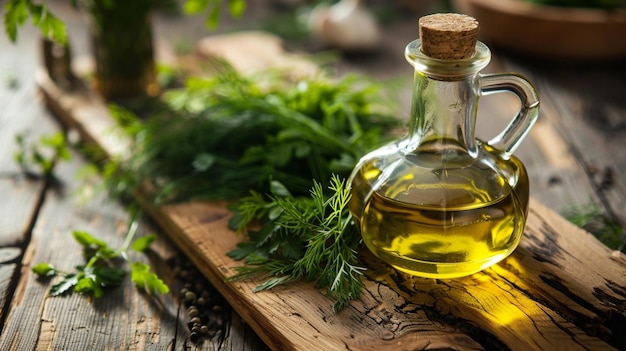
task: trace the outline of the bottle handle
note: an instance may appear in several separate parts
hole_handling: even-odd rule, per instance
[[[520,98],[521,108],[517,114],[501,133],[489,140],[487,144],[503,153],[503,157],[508,158],[517,148],[528,133],[538,117],[539,111],[539,98],[535,88],[527,79],[520,75],[513,73],[500,73],[496,74],[489,74],[479,75],[479,84],[481,95],[486,95],[494,93],[511,92]]]

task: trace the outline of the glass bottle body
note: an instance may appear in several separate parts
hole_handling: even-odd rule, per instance
[[[517,247],[521,238],[528,210],[529,186],[528,176],[522,162],[510,154],[528,131],[518,124],[524,122],[529,127],[535,121],[538,105],[520,113],[502,134],[486,143],[474,138],[474,129],[477,103],[480,94],[493,87],[492,82],[483,83],[478,72],[488,61],[489,53],[485,46],[478,48],[475,57],[463,63],[468,67],[458,74],[458,66],[446,71],[446,62],[435,60],[434,64],[442,67],[432,69],[431,60],[412,56],[419,45],[407,48],[407,58],[416,67],[410,128],[407,137],[372,152],[361,159],[349,179],[352,193],[350,208],[367,246],[374,254],[397,269],[415,275],[434,278],[455,278],[475,273],[505,258]],[[500,79],[494,91],[503,91]],[[524,95],[523,100],[537,100],[535,95],[528,99]],[[513,90],[507,82],[505,90]]]

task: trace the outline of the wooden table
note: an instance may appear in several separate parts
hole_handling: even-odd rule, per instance
[[[9,45],[3,36],[0,43],[0,350],[121,350],[266,350],[267,344],[280,351],[280,344],[268,338],[261,325],[248,316],[248,322],[264,335],[263,342],[236,311],[230,311],[223,335],[197,345],[189,342],[188,320],[177,295],[181,282],[170,262],[180,253],[167,235],[161,235],[149,254],[134,257],[151,264],[172,288],[172,293],[154,299],[136,289],[128,282],[98,300],[76,295],[65,297],[49,297],[50,282],[39,280],[30,272],[31,264],[50,261],[67,270],[82,262],[80,248],[69,235],[75,230],[88,231],[116,247],[121,245],[129,218],[122,205],[103,196],[89,197],[79,196],[93,190],[75,177],[88,163],[76,149],[70,162],[60,162],[55,166],[53,179],[25,177],[13,160],[16,150],[14,135],[28,131],[32,140],[64,129],[47,109],[35,85],[34,72],[40,65],[37,34],[31,30],[23,30],[17,45]],[[542,99],[541,119],[517,153],[528,167],[531,181],[531,196],[540,204],[559,213],[575,205],[593,204],[626,227],[626,179],[620,175],[626,170],[626,66],[623,62],[586,65],[542,62],[496,51],[488,71],[518,71],[536,84]],[[547,280],[543,282],[563,296],[562,306],[549,298],[556,313],[548,314],[549,318],[563,320],[562,327],[585,348],[626,348],[626,337],[620,331],[626,330],[626,259],[623,254],[606,250],[599,253],[616,262],[621,269],[609,292],[586,284],[592,279],[581,274],[578,281]],[[406,20],[387,26],[389,38],[380,54],[374,58],[342,61],[337,65],[338,72],[359,71],[381,77],[410,77],[411,69],[402,57],[403,47],[416,35],[415,20]],[[478,317],[451,310],[441,311],[437,321],[456,331],[442,346],[450,347],[450,341],[458,337],[460,349],[509,349],[510,345],[466,321]],[[478,129],[487,136],[507,121],[516,107],[505,97],[498,100],[486,98],[481,102]],[[535,253],[541,250],[547,266],[558,250],[576,243],[535,242]],[[606,302],[606,310],[600,311],[594,303],[576,294],[584,290]],[[141,224],[140,235],[162,231],[147,218]],[[582,255],[568,259],[592,263],[598,253],[590,251],[588,258]],[[529,289],[509,275],[512,285],[519,293]],[[410,94],[408,83],[400,94],[406,106]],[[467,286],[466,294],[477,293],[480,286]],[[530,295],[532,299],[541,302],[547,297]],[[162,30],[168,26],[165,20],[156,26]],[[428,348],[427,344],[413,343],[414,347]],[[485,277],[502,273],[497,269]],[[448,287],[453,289],[463,285],[453,284]],[[541,333],[541,324],[533,326]],[[572,233],[575,240],[582,234]],[[530,347],[541,348],[539,343]]]

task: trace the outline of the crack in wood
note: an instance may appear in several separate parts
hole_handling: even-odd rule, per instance
[[[393,341],[407,340],[414,333],[418,331],[445,331],[454,337],[457,345],[463,345],[468,349],[509,350],[510,349],[493,334],[486,331],[469,320],[455,316],[450,309],[445,297],[452,290],[459,290],[469,295],[465,288],[462,284],[448,283],[446,281],[413,277],[397,271],[383,263],[365,250],[360,250],[364,252],[362,259],[366,262],[368,269],[364,275],[367,281],[378,283],[378,296],[371,296],[378,303],[362,312],[376,324],[383,327],[384,331],[379,336],[382,341]],[[416,350],[429,348],[429,345],[414,345]],[[475,304],[481,305],[476,297],[471,296]],[[437,340],[437,335],[433,333],[433,341]]]
[[[568,286],[557,277],[553,276],[550,277],[543,275],[538,276],[548,285],[560,292],[579,305],[592,312],[597,318],[591,318],[571,309],[565,308],[556,308],[556,306],[550,306],[556,311],[560,311],[559,314],[583,330],[587,335],[597,337],[620,349],[626,346],[626,341],[620,339],[621,334],[626,328],[626,316],[609,312],[607,313],[597,308],[590,302],[573,293]],[[621,300],[609,295],[598,286],[593,289],[593,295],[600,301],[608,305],[612,305],[620,309],[618,304],[621,303],[621,310],[624,310],[625,300]],[[609,328],[597,328],[596,326],[603,324]],[[602,320],[601,323],[594,319]],[[620,343],[623,346],[619,347]]]
[[[608,332],[603,329],[599,330],[606,336],[607,332],[610,336],[606,339],[609,343],[617,348],[622,350],[626,349],[626,338],[622,335],[626,329],[626,303],[626,287],[621,286],[610,280],[606,280],[606,287],[619,296],[613,296],[607,293],[599,287],[594,287],[593,295],[600,301],[610,306],[615,310],[624,312],[620,313],[608,313],[606,316],[606,320],[603,325],[608,328]]]
[[[583,349],[585,350],[589,350],[591,351],[591,349],[582,344],[576,336],[576,333],[573,332],[568,328],[564,326],[559,323],[548,313],[546,313],[546,314],[555,325],[561,330],[565,333],[570,336],[571,340],[574,342]]]
[[[526,242],[533,243],[528,248],[533,258],[540,262],[543,262],[551,264],[558,268],[562,268],[558,262],[563,257],[563,253],[557,242],[555,233],[552,227],[542,218],[540,214],[530,209],[541,221],[540,231],[543,236],[539,237],[528,231],[525,231]]]
[[[18,247],[21,251],[19,255],[14,258],[14,262],[19,265],[24,265],[25,258],[33,237],[32,232],[37,221],[38,216],[46,197],[47,192],[52,183],[52,177],[45,177],[43,183],[43,185],[36,199],[31,216],[28,218],[22,242],[18,243]],[[0,336],[4,330],[4,329],[12,303],[14,297],[17,292],[17,288],[21,278],[24,267],[21,269],[15,269],[7,287],[5,301],[0,310]]]
[[[22,249],[18,247],[3,247],[1,248],[0,249],[0,264],[4,265],[5,264],[17,263],[17,259],[21,257]]]

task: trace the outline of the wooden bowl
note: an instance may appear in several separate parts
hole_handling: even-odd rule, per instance
[[[543,58],[580,61],[603,60],[613,60],[626,58],[626,10],[609,11],[605,10],[561,7],[539,5],[519,0],[453,0],[455,8],[458,12],[472,16],[480,22],[480,38],[487,43],[509,50]]]

